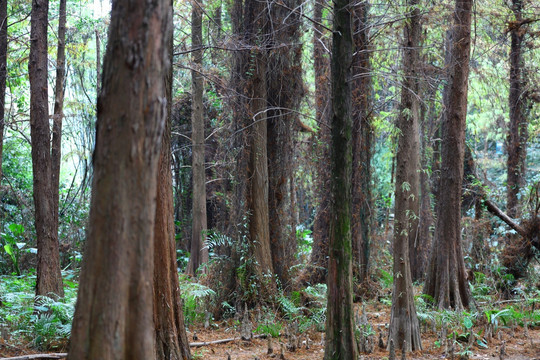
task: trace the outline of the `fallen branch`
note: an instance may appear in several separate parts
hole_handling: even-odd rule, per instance
[[[217,340],[205,342],[194,342],[189,344],[190,347],[199,347],[212,345],[226,343],[235,341],[241,339],[241,337],[233,337],[235,338],[230,338]],[[268,336],[265,334],[261,334],[257,335],[254,335],[253,338],[265,338]]]
[[[66,358],[68,354],[66,353],[52,353],[48,354],[33,354],[20,356],[4,358],[0,358],[0,360],[21,360],[42,359],[61,359]]]
[[[484,202],[486,206],[488,211],[498,217],[507,224],[518,233],[527,239],[528,235],[527,232],[518,224],[511,218],[496,206],[492,201],[487,199],[484,194]]]

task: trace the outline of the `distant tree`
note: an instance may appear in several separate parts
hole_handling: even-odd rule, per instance
[[[510,67],[509,112],[509,124],[507,138],[507,212],[509,216],[515,218],[520,216],[518,195],[522,186],[524,185],[524,178],[526,169],[526,165],[525,161],[528,135],[528,123],[525,113],[525,104],[526,100],[524,79],[523,72],[523,57],[522,50],[524,37],[526,33],[522,23],[523,17],[523,0],[512,0],[512,9],[515,19],[509,24],[511,43],[509,58]]]
[[[57,227],[55,223],[55,204],[51,182],[52,177],[51,148],[48,102],[48,84],[47,80],[48,66],[48,49],[47,38],[49,1],[45,0],[33,0],[31,18],[31,38],[29,60],[30,100],[30,122],[32,153],[33,181],[34,186],[33,193],[35,208],[35,224],[38,248],[37,266],[36,295],[47,295],[54,294],[61,297],[64,295],[60,265]]]
[[[94,174],[88,236],[72,332],[68,359],[154,359],[156,355],[153,308],[154,239],[156,208],[158,163],[167,114],[167,97],[164,77],[170,72],[170,32],[172,28],[171,0],[158,0],[149,4],[142,0],[115,0],[112,5],[109,38],[104,63],[102,89],[99,96],[96,144],[94,155]]]
[[[202,44],[202,0],[192,2],[192,45],[193,51],[192,56],[194,69],[191,71],[192,75],[192,111],[191,115],[192,127],[192,159],[193,191],[192,216],[193,220],[190,257],[187,269],[187,273],[191,275],[195,275],[200,266],[208,262],[208,249],[205,244],[207,225],[206,192],[205,159],[205,142],[203,104],[203,100],[204,84],[202,70],[203,55]]]
[[[267,10],[265,2],[236,0],[233,5],[232,13],[233,31],[240,49],[235,54],[232,75],[232,83],[238,95],[235,100],[233,111],[235,146],[238,152],[236,159],[235,174],[234,204],[231,214],[235,235],[242,234],[241,241],[247,240],[251,256],[255,260],[245,276],[250,279],[256,279],[261,300],[272,294],[270,289],[275,285],[272,276],[265,278],[269,281],[262,281],[265,275],[273,275],[273,269],[269,229],[268,183],[267,130],[267,91],[266,74],[267,38],[266,34]]]
[[[62,133],[63,111],[64,102],[65,72],[65,54],[66,22],[66,0],[60,0],[59,9],[58,43],[57,50],[56,69],[55,92],[55,98],[53,120],[51,150],[51,182],[53,201],[53,214],[54,219],[52,224],[54,233],[58,235],[59,217],[59,188],[61,160],[61,145]]]
[[[5,118],[5,102],[6,92],[7,70],[7,23],[8,19],[7,8],[7,1],[3,1],[0,5],[0,180],[3,173],[2,168],[3,140],[4,136]]]
[[[313,67],[315,75],[315,110],[318,129],[314,146],[317,158],[315,188],[318,205],[313,225],[313,243],[308,266],[304,276],[304,281],[310,284],[325,283],[327,278],[330,211],[330,200],[331,194],[328,190],[330,186],[330,174],[328,164],[330,160],[330,115],[331,109],[330,86],[330,71],[329,42],[326,29],[323,25],[323,8],[326,2],[325,0],[315,0],[314,4],[313,27]]]
[[[419,209],[419,172],[420,168],[419,151],[419,83],[417,75],[419,71],[419,54],[421,30],[419,0],[406,0],[405,7],[411,11],[406,16],[404,31],[403,58],[403,73],[400,110],[397,120],[397,127],[399,131],[398,146],[396,158],[395,199],[394,240],[393,253],[393,275],[394,273],[392,304],[389,337],[398,349],[405,345],[404,351],[411,351],[421,349],[420,329],[415,307],[409,252],[410,248],[414,249],[414,244],[417,240]]]
[[[328,269],[328,293],[326,329],[326,340],[324,356],[325,360],[337,359],[348,360],[357,358],[357,350],[353,312],[352,291],[352,268],[351,213],[352,201],[351,196],[352,162],[352,128],[351,99],[351,70],[353,50],[353,26],[352,22],[353,4],[348,0],[335,0],[333,9],[334,15],[333,36],[331,66],[332,96],[332,123],[331,162],[332,172],[331,189],[332,197]]]
[[[439,308],[448,308],[461,309],[469,306],[470,298],[461,242],[461,199],[465,142],[465,134],[471,35],[471,22],[472,0],[455,0],[454,22],[451,34],[450,51],[447,65],[447,82],[445,87],[443,100],[445,110],[442,123],[441,165],[440,188],[437,210],[436,238],[433,243],[431,259],[424,289],[424,293],[431,296],[434,300],[434,304]]]
[[[167,117],[160,154],[157,177],[157,194],[154,233],[154,276],[153,283],[154,305],[154,318],[156,349],[156,360],[186,360],[191,359],[189,345],[185,329],[182,304],[180,295],[176,249],[174,215],[171,158],[171,133],[172,111],[172,90],[173,70],[171,65],[168,72],[164,74],[164,79],[167,102]],[[172,63],[173,45],[173,31],[168,31],[168,58]],[[168,21],[172,24],[172,8],[168,13]],[[169,0],[171,7],[173,2]]]
[[[302,55],[302,47],[300,39],[301,13],[296,10],[302,2],[298,0],[286,0],[283,4],[276,2],[271,3],[270,12],[269,46],[267,68],[267,91],[268,109],[267,113],[268,141],[269,206],[270,224],[270,241],[274,271],[282,284],[287,285],[290,280],[289,269],[294,265],[296,252],[296,224],[294,214],[294,184],[293,173],[295,165],[294,160],[294,139],[299,107],[303,92],[302,69],[301,61]]]
[[[352,135],[353,149],[352,182],[352,238],[354,254],[354,264],[353,269],[359,283],[367,279],[369,266],[370,244],[370,229],[372,204],[371,187],[371,163],[373,139],[373,130],[371,122],[372,100],[372,81],[370,57],[369,32],[369,5],[367,1],[358,1],[354,7],[354,34],[355,52],[352,66],[354,85],[352,92],[352,105],[353,127]]]

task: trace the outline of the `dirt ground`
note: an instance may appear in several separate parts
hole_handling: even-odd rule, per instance
[[[510,329],[501,329],[501,339],[493,338],[486,349],[473,345],[472,354],[468,359],[500,359],[500,345],[505,342],[506,353],[505,360],[540,360],[540,329],[529,329],[529,340],[525,336],[522,329],[515,329],[515,336],[512,336]],[[254,339],[249,342],[238,340],[223,344],[212,345],[191,349],[195,359],[226,360],[230,354],[230,360],[280,359],[280,343],[286,345],[287,339],[272,339],[273,349],[273,354],[267,354],[268,344],[267,339]],[[284,358],[288,360],[316,360],[323,359],[324,347],[321,341],[322,333],[310,333],[309,337],[313,342],[308,350],[304,346],[294,352],[289,352],[284,345]],[[429,332],[422,334],[422,345],[424,350],[415,352],[407,355],[407,359],[449,359],[450,355],[445,356],[443,348],[435,345],[437,338],[436,334]],[[220,330],[209,331],[202,329],[197,329],[198,341],[210,341],[235,337],[239,337],[239,333]],[[376,347],[374,352],[370,354],[361,354],[360,359],[388,359],[388,351]],[[456,349],[455,359],[459,359],[460,349]],[[401,355],[398,350],[396,358],[401,359]],[[192,334],[190,333],[190,341],[192,341]]]
[[[268,354],[268,339],[257,338],[247,342],[239,339],[240,335],[230,321],[215,324],[213,328],[205,329],[201,326],[190,330],[187,337],[190,342],[206,342],[224,339],[238,338],[230,342],[190,348],[194,359],[223,360],[263,360],[276,359],[297,360],[322,360],[324,353],[323,333],[314,331],[308,332],[309,341],[303,338],[301,348],[292,352],[286,349],[287,340],[284,336],[272,339],[273,354]],[[468,357],[460,357],[459,353],[465,348],[466,344],[455,346],[455,359],[475,359],[479,360],[500,359],[500,350],[503,342],[506,350],[505,360],[540,360],[540,328],[529,329],[529,337],[526,337],[523,327],[518,327],[513,330],[509,328],[500,328],[499,333],[489,341],[487,349],[474,345]],[[408,354],[406,359],[450,359],[450,353],[445,354],[445,348],[437,344],[437,334],[429,330],[422,333],[422,342],[423,350]],[[386,334],[385,326],[389,320],[389,308],[373,309],[367,308],[368,320],[375,329],[377,334],[381,331]],[[20,346],[9,345],[0,338],[0,359],[10,357],[38,353],[37,351]],[[379,348],[375,343],[375,350],[370,354],[360,354],[359,360],[388,359],[388,350]],[[65,351],[65,343],[56,350],[60,352]],[[396,351],[396,359],[402,359],[400,351]],[[281,357],[281,344],[283,344],[283,357]],[[307,341],[310,345],[308,350],[305,345]]]
[[[285,360],[322,360],[324,353],[323,333],[313,331],[308,333],[310,347],[306,350],[304,337],[302,347],[293,352],[286,349],[288,341],[285,337],[273,338],[272,342],[273,354],[268,354],[268,340],[259,338],[247,342],[239,339],[234,341],[222,344],[215,344],[191,349],[194,359],[227,360],[229,355],[231,360],[281,359],[281,344],[283,344],[283,354]],[[526,337],[523,327],[517,327],[513,330],[509,328],[501,328],[498,334],[488,341],[488,349],[473,345],[468,357],[460,357],[460,354],[468,345],[459,343],[455,346],[455,359],[486,359],[500,359],[501,346],[504,342],[505,351],[504,360],[540,360],[540,328],[528,329],[529,337]],[[451,359],[450,348],[445,355],[445,348],[437,343],[437,334],[429,330],[421,334],[423,350],[407,354],[407,359]],[[196,332],[197,342],[205,342],[231,338],[239,338],[240,334],[232,329],[226,322],[218,324],[218,329],[207,330],[203,328],[191,329],[188,333],[189,341],[193,342],[193,332]],[[374,328],[377,334],[382,331],[383,335],[387,334],[385,325],[389,323],[390,308],[371,309],[367,307],[368,320]],[[386,349],[380,349],[375,343],[375,350],[370,354],[360,354],[359,360],[388,359],[389,354]],[[396,351],[396,359],[402,359],[400,351]],[[386,336],[384,340],[386,345]]]

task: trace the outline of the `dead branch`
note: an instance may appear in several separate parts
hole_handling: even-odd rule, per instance
[[[200,347],[212,345],[226,343],[241,340],[241,337],[233,337],[235,338],[230,338],[211,341],[205,342],[194,342],[189,344],[190,347]],[[265,334],[261,334],[257,335],[255,335],[251,338],[265,338],[268,336]],[[2,359],[0,359],[0,360],[4,360]]]
[[[66,358],[68,354],[66,353],[52,353],[48,354],[34,354],[19,356],[14,357],[0,358],[0,360],[21,360],[42,359],[61,359]]]
[[[527,232],[518,224],[511,218],[495,205],[490,199],[484,198],[484,202],[488,211],[494,215],[498,217],[513,229],[519,234],[527,239],[528,235]]]

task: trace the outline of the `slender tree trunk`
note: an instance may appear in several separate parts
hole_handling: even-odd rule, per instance
[[[456,9],[454,15],[454,25],[451,37],[450,61],[447,66],[448,70],[448,76],[444,99],[445,112],[442,125],[441,163],[441,174],[440,189],[445,189],[439,194],[436,231],[438,234],[433,245],[433,250],[424,292],[432,297],[437,308],[448,308],[461,309],[469,306],[470,296],[463,256],[461,241],[461,200],[465,136],[470,48],[471,39],[470,35],[471,25],[472,0],[456,0]]]
[[[174,215],[171,158],[171,133],[172,111],[172,88],[173,70],[171,65],[164,79],[167,102],[167,119],[160,154],[157,177],[157,194],[154,233],[154,277],[153,281],[154,307],[154,321],[156,342],[156,360],[186,360],[191,358],[184,322],[182,303],[180,297],[179,281],[177,268]],[[173,54],[173,32],[171,28],[168,34],[168,57],[172,62]],[[172,1],[169,0],[170,8],[168,15],[169,20],[172,24]]]
[[[5,121],[5,102],[6,92],[7,70],[7,24],[8,20],[7,7],[7,1],[3,1],[0,5],[0,182],[3,176],[2,164],[3,144]],[[1,222],[0,227],[1,229]]]
[[[96,93],[98,98],[101,90],[101,80],[102,82],[101,75],[101,43],[99,33],[99,32],[96,28],[95,32],[96,46]]]
[[[352,103],[353,125],[352,139],[353,143],[352,188],[352,236],[354,255],[354,269],[359,283],[364,282],[367,278],[369,266],[370,244],[369,234],[370,230],[372,201],[371,196],[371,180],[372,128],[370,115],[372,86],[369,44],[369,28],[368,21],[369,5],[367,1],[362,1],[355,4],[354,15],[354,32],[355,54],[353,58],[353,69],[354,87],[352,91]]]
[[[268,56],[267,83],[268,105],[268,156],[269,190],[270,236],[274,272],[285,287],[290,281],[289,269],[295,264],[296,244],[296,224],[294,216],[293,198],[291,182],[294,166],[294,153],[295,122],[298,117],[297,113],[303,93],[302,68],[301,64],[302,50],[300,39],[300,33],[301,17],[299,12],[291,12],[290,8],[295,10],[300,4],[300,0],[285,0],[285,7],[278,3],[272,3],[270,13],[270,20],[274,29],[270,34],[270,50]]]
[[[399,130],[398,147],[396,158],[395,206],[393,263],[394,283],[389,338],[396,346],[404,351],[411,351],[421,349],[420,329],[415,307],[409,252],[410,246],[413,250],[417,241],[419,210],[419,172],[420,168],[419,153],[419,82],[417,76],[419,68],[419,49],[421,32],[419,0],[407,0],[405,4],[407,9],[411,9],[404,27],[403,66],[404,76],[402,84],[400,113],[397,120],[397,126]]]
[[[29,61],[30,95],[30,118],[34,190],[33,194],[35,207],[35,223],[37,238],[38,257],[37,266],[36,295],[47,295],[54,294],[61,297],[64,295],[60,268],[58,238],[54,221],[54,204],[51,183],[51,154],[48,103],[48,92],[47,73],[48,69],[47,48],[48,0],[33,0],[31,20],[31,39]]]
[[[191,275],[195,275],[200,266],[208,262],[208,249],[205,244],[207,225],[206,196],[205,155],[205,141],[203,107],[203,96],[204,86],[202,72],[202,63],[203,59],[202,42],[202,2],[194,0],[192,4],[192,46],[194,50],[193,55],[192,86],[192,112],[191,116],[192,128],[192,162],[193,184],[193,219],[190,257],[187,269],[187,273]]]
[[[105,58],[102,88],[98,102],[98,117],[89,231],[72,331],[71,343],[68,359],[154,359],[156,354],[153,308],[154,232],[156,212],[157,174],[161,146],[167,113],[167,99],[164,78],[169,72],[170,63],[169,40],[172,23],[170,0],[157,0],[149,4],[142,0],[118,0],[113,2],[108,44]]]
[[[316,118],[319,125],[315,147],[317,162],[316,194],[318,202],[317,212],[315,216],[313,227],[313,238],[312,251],[310,257],[310,263],[305,275],[305,282],[310,284],[325,283],[327,278],[330,211],[330,175],[328,165],[330,161],[330,109],[331,105],[330,92],[330,78],[329,74],[330,62],[328,51],[329,44],[325,35],[325,29],[321,24],[323,23],[322,12],[325,0],[315,0],[314,7],[314,20],[313,51],[315,82],[315,100]]]
[[[351,71],[353,48],[352,29],[352,3],[347,0],[335,0],[334,5],[334,23],[331,67],[332,93],[332,210],[333,215],[331,219],[328,268],[328,299],[326,329],[326,340],[324,356],[324,360],[337,359],[348,360],[357,358],[357,350],[353,312],[352,293],[352,269],[351,212],[352,200],[351,196],[352,162],[352,133],[351,94]]]
[[[58,238],[59,216],[59,182],[61,162],[61,149],[62,129],[63,115],[64,93],[65,65],[65,48],[66,26],[66,0],[60,0],[59,16],[58,39],[55,88],[55,98],[52,133],[51,154],[51,184],[53,200],[53,214],[54,219],[52,224],[54,232]]]
[[[507,163],[507,211],[509,216],[516,218],[520,216],[519,203],[518,196],[520,189],[524,184],[525,166],[527,138],[527,128],[528,124],[525,116],[524,105],[525,100],[524,93],[524,83],[522,71],[523,67],[522,52],[522,45],[525,32],[520,26],[514,26],[510,32],[511,42],[511,47],[509,56],[510,66],[510,82],[509,99],[510,119],[507,138],[507,150],[508,154]],[[512,0],[514,17],[517,24],[522,20],[522,11],[523,7],[522,0]]]

